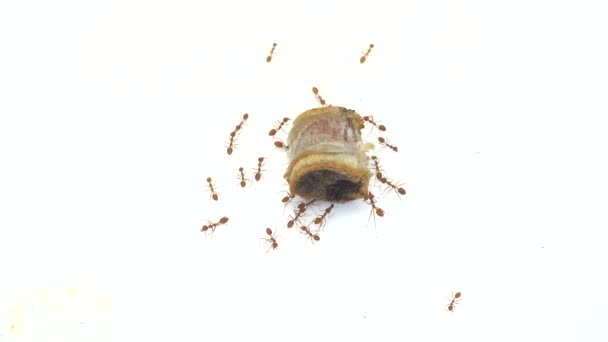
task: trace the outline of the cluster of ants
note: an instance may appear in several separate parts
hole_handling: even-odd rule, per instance
[[[333,202],[320,211],[316,210],[313,206],[318,204],[316,199],[306,201],[301,201],[294,207],[293,213],[287,217],[286,227],[290,229],[297,226],[299,231],[312,243],[320,241],[320,234],[325,226],[328,218],[336,206]],[[406,191],[402,184],[388,178],[380,163],[380,159],[375,155],[370,155],[370,168],[379,187],[384,188],[383,193],[392,192],[399,196],[405,195]],[[274,148],[286,151],[290,148],[281,138],[277,137],[279,132],[285,133],[284,128],[292,119],[285,117],[277,121],[268,134],[273,140]],[[230,134],[226,143],[226,153],[230,156],[236,148],[239,137],[244,125],[249,118],[249,114],[245,113]],[[376,223],[376,216],[381,217],[385,216],[385,211],[379,207],[377,197],[369,190],[367,193],[362,195],[364,202],[370,206],[370,214],[368,220],[373,217]],[[277,231],[270,228],[265,228],[265,235],[261,239],[268,243],[267,253],[278,248]],[[208,221],[200,230],[209,235],[213,234],[218,227],[228,224],[229,218],[224,216],[216,222]],[[386,126],[377,121],[371,115],[362,117],[363,121],[381,134],[385,134],[387,130]],[[257,166],[253,169],[253,180],[259,182],[262,178],[263,167],[267,158],[260,156],[257,160]],[[210,176],[206,180],[206,189],[210,194],[210,200],[218,201],[220,196],[217,191],[217,187]],[[245,188],[252,180],[247,178],[245,170],[241,165],[238,170],[237,178],[238,184],[241,188]],[[377,136],[377,143],[380,147],[387,148],[394,152],[398,152],[397,146],[391,144],[385,136]],[[461,292],[456,292],[452,297],[446,309],[452,313],[455,309],[457,304],[460,300]],[[328,105],[326,100],[321,96],[318,87],[312,87],[312,91],[315,98],[322,107]],[[375,45],[371,43],[367,50],[360,58],[360,64],[365,63]],[[280,200],[286,207],[297,196],[288,192],[286,196]],[[278,43],[273,43],[270,53],[266,58],[267,63],[271,62]],[[309,213],[319,211],[310,217]],[[308,214],[308,222],[304,220]]]
[[[315,211],[312,204],[317,204],[315,200],[306,202],[302,201],[295,206],[293,214],[289,216],[286,224],[287,228],[299,227],[299,231],[314,243],[321,240],[319,234],[323,229],[329,216],[336,205],[332,202],[317,215],[310,218],[310,222],[303,222],[308,213]],[[378,157],[373,154],[370,167],[374,172],[376,180],[388,191],[392,191],[399,196],[407,194],[402,185],[387,178]],[[273,140],[274,148],[286,151],[290,148],[282,139],[277,136],[279,132],[285,133],[284,128],[292,119],[285,117],[275,122],[268,134]],[[233,154],[244,126],[249,118],[249,114],[245,113],[231,132],[226,143],[226,152],[229,156]],[[363,199],[371,207],[369,219],[373,216],[375,224],[376,216],[382,217],[385,215],[385,211],[378,206],[377,197],[370,191],[362,195]],[[208,221],[200,230],[210,235],[214,233],[216,229],[229,221],[229,217],[223,217],[216,222]],[[268,251],[278,249],[277,234],[271,228],[266,228],[264,240],[268,242]],[[217,202],[220,196],[211,176],[206,178],[206,189],[210,194],[210,199]],[[382,133],[387,131],[386,126],[377,121],[371,116],[363,116],[363,121]],[[257,166],[253,171],[253,179],[257,182],[262,179],[263,166],[267,158],[259,156]],[[238,170],[237,179],[241,188],[245,188],[252,180],[247,177],[245,169],[241,166]],[[377,139],[377,144],[398,153],[398,148],[390,143],[387,138],[380,136]],[[321,96],[318,87],[312,87],[312,93],[321,106],[328,106],[327,101]],[[365,63],[375,45],[370,43],[368,50],[360,58],[360,63]],[[296,196],[288,192],[281,201],[286,207]],[[265,62],[271,62],[278,44],[274,42]]]
[[[293,214],[288,217],[286,225],[287,228],[299,227],[299,231],[303,234],[312,242],[320,241],[319,233],[323,230],[327,219],[336,205],[332,202],[317,215],[310,218],[310,222],[303,222],[306,215],[315,209],[310,207],[317,204],[317,200],[301,201],[295,206]],[[387,178],[378,157],[372,154],[370,167],[374,172],[376,180],[385,188],[385,192],[393,192],[399,196],[407,194],[403,185]],[[279,132],[285,133],[284,128],[291,119],[284,116],[283,120],[278,120],[268,134],[273,140],[273,144],[277,149],[288,150],[288,146],[277,136]],[[226,154],[231,155],[236,147],[236,143],[243,127],[249,117],[247,113],[242,116],[239,122],[230,133],[226,145]],[[386,212],[378,206],[376,195],[369,191],[361,196],[371,208],[370,215],[376,222],[376,216],[383,217]],[[274,231],[270,228],[265,228],[266,237],[262,238],[268,242],[268,251],[277,249],[279,245],[277,241],[276,230]],[[212,235],[218,227],[228,222],[228,217],[223,217],[216,222],[209,221],[202,227],[201,231]],[[253,179],[257,182],[262,179],[263,166],[267,158],[259,157],[257,161],[257,167],[253,168]],[[219,196],[216,187],[211,177],[208,177],[206,186],[212,201],[219,201]],[[244,189],[251,180],[246,175],[245,169],[241,166],[238,170],[237,179],[239,185]],[[378,122],[371,116],[364,116],[362,119],[380,132],[387,132],[386,126]],[[385,138],[379,136],[378,141],[379,146],[388,148],[398,153],[397,147],[389,144]],[[318,88],[312,87],[313,94],[322,107],[326,103],[319,93]],[[296,196],[288,192],[281,200],[286,207]]]

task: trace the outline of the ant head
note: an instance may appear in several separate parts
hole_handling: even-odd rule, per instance
[[[317,95],[319,91],[318,92],[318,88],[314,87],[312,87],[312,90],[313,94]]]
[[[369,46],[370,48],[374,48],[374,44],[370,44]]]
[[[248,112],[247,114],[246,112],[243,116],[243,120],[247,120],[249,116]]]
[[[267,235],[272,235],[272,230],[270,228],[266,228],[266,230],[265,230]]]
[[[320,239],[320,237],[319,236],[315,234],[313,237],[313,238],[315,241],[319,241]]]
[[[243,167],[239,167],[239,171],[242,172],[244,171]]]
[[[209,177],[205,180],[209,183],[212,182],[212,178],[210,177]]]
[[[458,292],[454,295],[454,299],[455,297],[456,299],[460,298],[461,294],[462,293]]]
[[[264,161],[265,158],[263,157],[259,157],[258,159],[258,163],[259,161],[260,163]]]

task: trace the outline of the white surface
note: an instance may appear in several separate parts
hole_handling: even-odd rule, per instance
[[[132,1],[4,1],[0,10],[0,341],[64,340],[273,341],[348,340],[415,341],[607,341],[606,259],[607,200],[606,125],[608,83],[608,20],[603,2],[487,1],[330,2],[268,2]],[[316,105],[310,87],[317,86],[328,102],[373,115],[388,127],[387,135],[401,152],[378,152],[388,173],[406,182],[407,195],[400,201],[393,194],[380,201],[388,215],[368,225],[368,208],[361,203],[336,208],[319,242],[314,245],[284,226],[288,212],[282,209],[284,156],[273,148],[267,133],[275,119],[294,116]],[[263,180],[244,190],[237,189],[236,173],[240,165],[251,171],[260,155],[269,158]],[[223,141],[245,111],[251,115],[235,154],[226,157]],[[199,230],[206,219],[214,220],[229,215],[229,224],[207,239]],[[265,227],[279,228],[279,250],[268,252],[263,237]],[[207,175],[217,180],[222,198],[215,204],[203,190]],[[453,291],[462,291],[462,300],[454,313],[444,310]],[[363,66],[357,61],[369,43],[377,45]],[[273,41],[279,43],[272,63],[264,63]]]

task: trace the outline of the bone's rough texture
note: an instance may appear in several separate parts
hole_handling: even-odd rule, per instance
[[[313,199],[327,200],[333,202],[344,202],[361,198],[368,192],[368,185],[372,174],[367,166],[368,160],[366,153],[373,145],[362,142],[360,131],[364,127],[364,123],[360,115],[353,110],[335,106],[329,106],[309,110],[299,115],[294,121],[288,137],[288,156],[290,163],[284,177],[288,181],[291,193],[298,195],[308,200]]]

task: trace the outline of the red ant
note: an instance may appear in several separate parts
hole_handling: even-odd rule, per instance
[[[286,117],[284,117],[282,121],[277,121],[277,127],[274,128],[269,131],[269,136],[275,136],[278,131],[282,129],[282,126],[286,124],[290,119]]]
[[[244,170],[243,167],[239,167],[239,171],[240,173],[239,177],[236,178],[239,179],[240,179],[240,183],[239,183],[242,188],[244,188],[249,180],[250,179],[245,178]]]
[[[278,246],[278,244],[276,240],[276,232],[274,235],[273,232],[270,228],[266,228],[266,234],[269,236],[266,238],[261,238],[269,242],[269,248],[267,252],[271,249],[275,250]]]
[[[387,190],[393,190],[398,195],[405,195],[406,193],[405,189],[403,188],[401,183],[397,184],[394,183],[389,180],[385,177],[380,178],[380,182],[386,185],[387,185]]]
[[[376,178],[381,181],[383,177],[382,171],[383,171],[380,165],[379,166],[379,161],[377,157],[374,155],[372,155],[371,158],[374,164],[374,166],[376,173]]]
[[[230,155],[232,154],[234,148],[236,148],[236,136],[235,138],[236,133],[234,131],[230,133],[229,143],[228,141],[227,146],[227,154]]]
[[[317,233],[313,234],[310,230],[310,229],[305,226],[301,226],[300,229],[301,229],[303,233],[307,234],[309,239],[314,243],[315,241],[319,241],[320,239],[320,238]]]
[[[313,93],[322,106],[324,106],[326,105],[326,101],[319,95],[319,91],[318,88],[314,87],[313,86],[312,91]]]
[[[314,219],[313,223],[320,226],[324,225],[325,223],[326,218],[330,213],[334,207],[334,203],[333,203],[325,209],[323,214],[322,214],[318,216]]]
[[[219,195],[214,189],[214,186],[212,182],[212,178],[210,177],[209,176],[206,180],[208,184],[209,190],[211,194],[210,199],[211,197],[214,201],[218,201]]]
[[[378,137],[378,140],[380,144],[384,145],[384,146],[389,148],[395,152],[398,152],[398,148],[395,146],[390,144],[386,139],[382,137]]]
[[[386,127],[382,124],[379,124],[379,122],[375,122],[373,118],[373,116],[365,116],[364,115],[363,120],[371,124],[372,126],[377,128],[378,130],[383,132],[386,131]]]
[[[368,192],[368,195],[364,197],[365,202],[370,204],[371,207],[370,218],[373,214],[374,220],[374,224],[375,222],[375,216],[377,215],[381,217],[383,217],[385,213],[384,210],[376,206],[376,202],[375,197],[371,192]]]
[[[270,53],[269,56],[266,57],[266,61],[267,63],[271,61],[272,59],[273,54],[275,49],[277,45],[277,43],[273,43],[273,46],[271,50],[270,49]]]
[[[235,143],[237,138],[236,136],[237,134],[241,129],[243,125],[246,121],[248,119],[249,115],[250,114],[246,113],[242,116],[242,118],[240,122],[230,134],[229,141],[227,148],[227,155],[231,155],[233,151],[233,148],[236,147]]]
[[[294,210],[294,214],[295,213],[293,217],[291,216],[289,217],[290,219],[287,224],[287,228],[292,228],[295,222],[298,222],[298,220],[305,212],[307,208],[306,203],[302,202],[300,202],[297,207],[297,210]]]
[[[293,217],[291,216],[289,217],[290,219],[287,224],[287,227],[290,228],[297,222],[299,222],[298,220],[306,211],[308,207],[316,201],[314,198],[313,200],[312,200],[308,202],[300,202],[297,206],[297,210],[294,210],[295,215]]]
[[[453,298],[447,307],[447,310],[452,312],[455,310],[455,306],[460,300],[461,293],[459,292],[457,292],[457,293],[453,295]]]
[[[254,167],[255,174],[254,178],[256,181],[260,181],[262,177],[262,171],[266,171],[261,169],[263,165],[263,163],[265,159],[264,157],[259,157],[258,160],[258,165],[256,170]]]
[[[219,225],[222,225],[227,223],[229,219],[228,217],[222,217],[218,222],[214,223],[213,223],[210,221],[209,220],[207,225],[203,225],[201,229],[202,232],[209,232],[207,231],[211,230],[211,235]]]
[[[289,146],[282,141],[282,140],[279,139],[275,141],[274,142],[275,147],[282,149],[286,151],[289,150]]]
[[[290,193],[288,191],[286,196],[282,198],[282,204],[283,202],[286,206],[294,197],[295,199],[295,195]]]
[[[370,44],[368,49],[366,53],[360,58],[360,62],[361,64],[365,62],[370,53],[372,49],[373,47],[374,49],[374,44]]]

